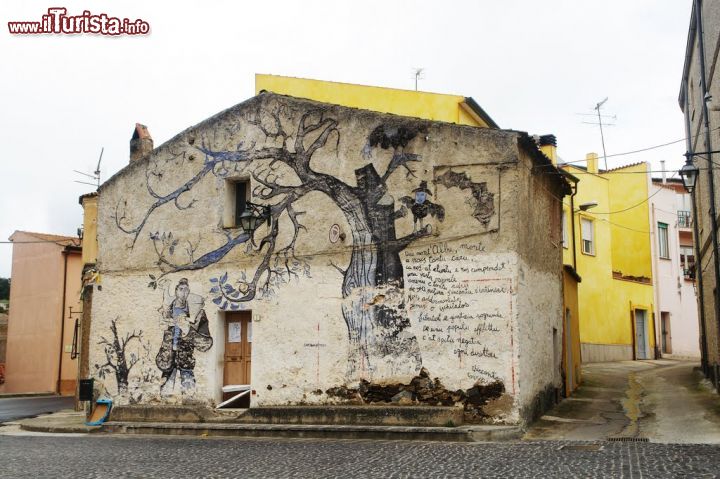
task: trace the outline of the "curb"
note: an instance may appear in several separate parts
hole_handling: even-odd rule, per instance
[[[25,431],[32,432],[57,433],[95,433],[100,432],[101,428],[100,426],[89,426],[79,425],[75,426],[59,425],[39,425],[19,423],[20,429]]]
[[[20,398],[25,397],[29,398],[38,397],[65,397],[54,393],[46,392],[44,393],[40,392],[35,393],[0,393],[0,399],[13,398]]]
[[[470,426],[450,428],[444,427],[374,426],[272,424],[184,423],[108,422],[102,426],[102,432],[141,435],[150,434],[154,435],[215,436],[302,438],[363,439],[422,441],[469,442],[506,441],[520,439],[523,432],[520,426]]]

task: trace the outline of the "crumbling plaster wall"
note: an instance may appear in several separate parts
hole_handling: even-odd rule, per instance
[[[562,260],[562,239],[561,234],[562,194],[552,176],[558,173],[546,167],[525,167],[518,170],[518,193],[515,197],[517,214],[525,220],[518,224],[519,247],[518,284],[518,349],[520,356],[519,380],[520,402],[523,406],[521,412],[523,419],[531,421],[555,401],[555,389],[562,386],[561,368],[563,343],[562,271],[559,266]],[[524,149],[523,155],[530,154]]]
[[[504,393],[489,405],[493,419],[517,422],[523,399],[520,361],[535,355],[518,351],[517,330],[526,331],[518,294],[523,287],[536,288],[535,282],[519,284],[518,271],[535,274],[518,256],[518,229],[528,214],[542,218],[550,213],[538,207],[518,210],[521,170],[530,166],[517,148],[518,133],[427,122],[310,102],[263,93],[179,134],[143,160],[131,164],[101,187],[98,222],[99,260],[103,288],[94,294],[90,366],[102,387],[120,403],[148,402],[216,404],[221,396],[225,314],[237,310],[252,310],[253,327],[252,381],[255,405],[341,402],[329,391],[340,386],[355,387],[363,380],[374,383],[408,382],[424,367],[449,390],[467,390],[477,384],[500,383]],[[223,228],[226,189],[230,180],[249,179],[254,202],[273,205],[271,226],[260,226],[252,243],[239,228]],[[558,255],[556,275],[539,277],[561,304]],[[534,321],[548,322],[553,303],[531,315]],[[184,355],[168,355],[170,343]],[[168,370],[175,369],[172,384],[167,381]],[[417,192],[426,200],[418,207]]]

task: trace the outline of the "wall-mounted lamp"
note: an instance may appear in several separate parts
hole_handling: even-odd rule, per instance
[[[271,210],[269,205],[260,205],[249,202],[246,202],[246,206],[244,212],[239,216],[240,225],[245,232],[252,235],[257,228],[264,222],[270,223]]]
[[[589,202],[583,203],[578,206],[579,210],[582,211],[586,211],[599,205],[597,201],[591,201]]]
[[[695,187],[699,169],[693,164],[692,160],[688,157],[685,164],[679,171],[680,176],[682,177],[683,184],[688,193],[692,193]]]

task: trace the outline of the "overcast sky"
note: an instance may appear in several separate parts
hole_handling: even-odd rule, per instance
[[[72,182],[82,178],[72,170],[92,171],[103,146],[102,177],[108,178],[128,162],[128,144],[135,122],[147,124],[157,146],[182,130],[253,95],[255,72],[400,88],[413,89],[413,67],[425,68],[420,90],[472,96],[501,127],[539,134],[554,133],[558,138],[558,153],[564,161],[578,161],[591,151],[602,153],[598,127],[581,123],[594,120],[579,113],[593,113],[594,105],[608,96],[603,112],[618,116],[604,132],[607,154],[624,152],[681,139],[684,135],[682,115],[677,103],[691,6],[691,0],[586,0],[424,1],[171,1],[54,1],[4,0],[0,4],[0,132],[2,163],[0,174],[0,240],[6,240],[15,229],[73,235],[83,219],[77,197],[93,188]],[[39,20],[49,7],[66,7],[71,15],[82,11],[148,21],[152,32],[145,36],[50,35],[20,36],[8,34],[7,21]],[[684,142],[645,153],[608,158],[609,167],[649,160],[658,171],[663,159],[671,170],[681,167]],[[0,244],[0,277],[10,276],[12,246]]]

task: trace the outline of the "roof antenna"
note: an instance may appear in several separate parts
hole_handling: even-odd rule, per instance
[[[97,183],[91,183],[84,181],[73,180],[74,182],[82,184],[90,185],[99,188],[101,183],[101,167],[100,169],[102,157],[104,151],[104,147],[102,147],[98,162],[95,171],[91,174],[83,172],[77,170],[73,170],[74,172],[82,175],[91,179]]]
[[[593,109],[597,111],[597,115],[598,123],[582,121],[586,124],[596,125],[599,126],[602,146],[603,152],[604,166],[606,171],[608,170],[607,162],[607,158],[604,140],[603,126],[615,126],[615,123],[603,123],[603,118],[608,118],[613,120],[617,120],[617,115],[602,115],[601,110],[602,106],[608,101],[608,96],[605,99],[597,103]],[[579,113],[579,115],[588,116],[595,116],[595,113]]]
[[[418,80],[424,78],[424,68],[420,67],[418,67],[413,69],[413,71],[415,82],[415,91],[418,91]]]

